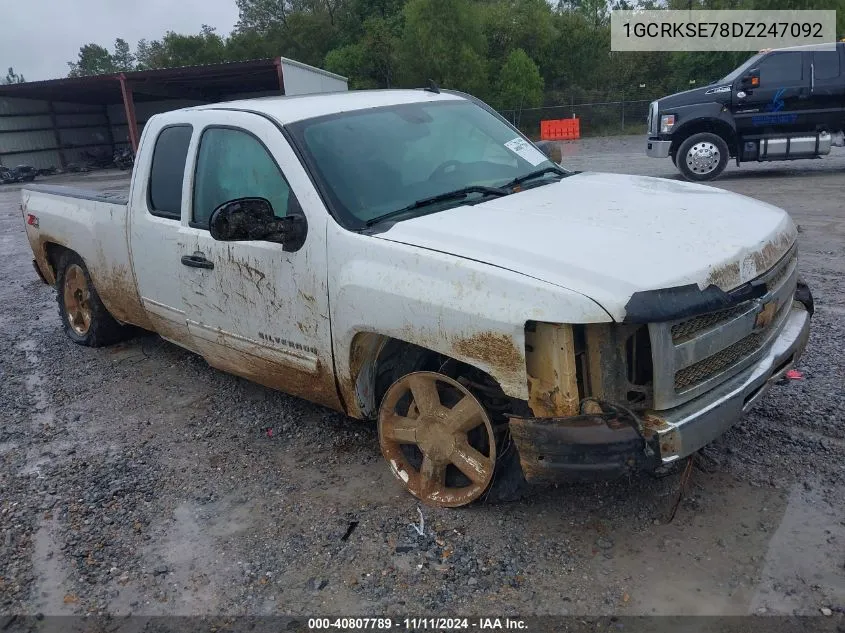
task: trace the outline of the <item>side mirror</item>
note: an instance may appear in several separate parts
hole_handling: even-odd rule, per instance
[[[560,164],[562,161],[562,153],[559,144],[552,141],[539,141],[534,144],[540,151],[547,156],[547,158],[556,164]]]
[[[296,251],[303,245],[307,234],[307,223],[303,214],[297,213],[280,218],[275,216],[272,206],[269,201],[263,198],[240,198],[224,203],[214,210],[209,221],[209,228],[212,238],[219,241],[268,241],[282,244],[285,251]]]
[[[759,87],[760,83],[760,76],[759,69],[752,69],[741,78],[740,83],[740,87],[744,89],[753,89]]]

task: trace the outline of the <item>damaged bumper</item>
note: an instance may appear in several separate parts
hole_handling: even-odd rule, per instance
[[[642,418],[643,428],[639,431],[626,423],[597,416],[580,416],[576,418],[510,418],[511,435],[519,451],[522,468],[528,481],[535,482],[613,477],[630,470],[648,470],[676,461],[697,451],[721,435],[762,398],[774,382],[782,378],[802,354],[808,340],[812,301],[809,290],[800,286],[782,330],[759,361],[699,397],[673,409],[649,412]]]

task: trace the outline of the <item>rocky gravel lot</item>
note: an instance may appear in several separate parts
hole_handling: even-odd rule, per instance
[[[730,169],[716,185],[787,208],[799,224],[803,271],[815,294],[817,309],[809,348],[800,366],[805,378],[785,383],[699,459],[674,521],[667,521],[679,491],[679,472],[659,478],[644,475],[608,483],[538,488],[521,501],[452,511],[422,507],[423,529],[417,503],[400,489],[380,456],[375,427],[209,368],[202,359],[149,334],[108,349],[75,346],[61,333],[53,291],[36,279],[23,230],[17,187],[0,187],[0,380],[0,614],[291,615],[461,614],[496,615],[801,614],[842,620],[845,608],[845,151],[824,160]],[[573,168],[677,177],[670,162],[644,158],[641,138],[624,137],[565,143],[564,163]],[[123,189],[126,180],[115,174],[87,174],[72,181],[82,187]]]

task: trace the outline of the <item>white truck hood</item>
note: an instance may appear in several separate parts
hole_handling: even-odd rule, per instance
[[[634,292],[697,284],[701,290],[714,284],[726,292],[764,273],[792,246],[796,236],[795,226],[785,211],[757,200],[712,187],[658,178],[583,172],[554,183],[471,206],[463,206],[397,223],[377,237],[483,262],[579,292],[598,302],[616,320],[623,320],[627,303]]]

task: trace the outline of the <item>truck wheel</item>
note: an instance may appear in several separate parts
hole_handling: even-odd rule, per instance
[[[403,376],[387,389],[379,410],[378,428],[381,450],[395,476],[410,493],[429,505],[441,507],[458,507],[470,504],[482,497],[496,501],[508,500],[517,496],[524,481],[515,450],[503,436],[507,427],[505,418],[498,410],[491,412],[467,384],[479,384],[465,378],[460,380],[436,371],[413,371]],[[505,420],[505,424],[499,424],[499,416]]]
[[[691,136],[682,142],[676,153],[676,166],[685,178],[692,181],[706,181],[714,179],[722,173],[726,166],[729,159],[729,149],[727,143],[718,135],[711,133],[699,133]]]
[[[379,411],[378,429],[381,449],[393,472],[411,494],[431,505],[443,507],[457,507],[469,504],[481,497],[492,482],[496,457],[496,443],[491,422],[481,403],[460,383],[448,376],[436,372],[420,371],[407,374],[388,388]]]
[[[60,317],[65,331],[69,338],[78,344],[94,347],[109,345],[127,337],[127,330],[114,319],[102,303],[94,287],[84,262],[76,253],[68,252],[61,256],[58,264],[57,287],[57,299]]]

